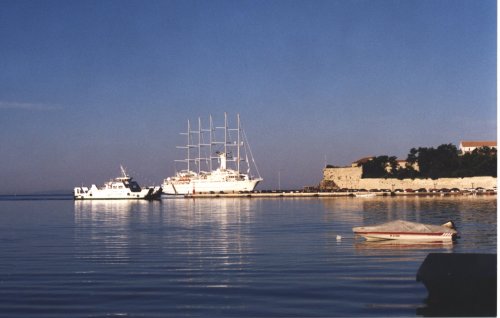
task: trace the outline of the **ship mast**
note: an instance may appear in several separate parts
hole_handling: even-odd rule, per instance
[[[214,130],[213,125],[212,115],[210,115],[209,118],[210,124],[209,122],[210,127],[209,138],[210,139],[209,146],[209,154],[210,158],[209,163],[209,171],[213,171],[212,164],[212,154],[213,138],[213,134]]]
[[[198,174],[200,174],[201,170],[201,148],[202,144],[201,140],[202,134],[201,122],[201,118],[199,116],[198,118],[198,155],[197,159],[198,167]]]
[[[190,122],[188,118],[188,123],[187,138],[187,142],[186,146],[187,152],[187,170],[190,171],[191,171],[190,166],[190,141],[191,133]]]
[[[186,149],[187,155],[186,159],[182,160],[176,160],[174,161],[182,162],[186,162],[187,164],[187,170],[188,172],[191,171],[191,167],[190,163],[192,159],[191,160],[190,151],[191,153],[190,148],[195,147],[190,143],[191,139],[191,135],[192,133],[189,119],[188,118],[187,125],[187,133],[179,133],[182,135],[186,135],[187,137],[187,142],[186,146],[177,146],[176,148],[182,149]]]
[[[225,111],[224,116],[224,153],[227,159],[227,133],[228,127],[227,114]]]
[[[238,175],[240,172],[240,147],[241,143],[240,138],[240,116],[238,112],[237,117],[237,169]]]
[[[208,168],[209,171],[212,171],[212,155],[211,157],[212,149],[212,139],[213,139],[212,135],[213,127],[211,115],[210,117],[209,129],[203,129],[201,119],[201,117],[198,118],[199,133],[198,140],[198,158],[199,168],[198,173],[201,173],[201,165],[202,161],[205,161],[205,168]],[[205,155],[206,156],[202,157],[202,151],[203,147],[208,147],[209,147],[209,154],[207,158],[206,154],[206,148],[205,149]],[[209,133],[209,138],[208,143],[205,139],[206,133]]]

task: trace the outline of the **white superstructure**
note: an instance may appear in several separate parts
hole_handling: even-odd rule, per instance
[[[186,149],[186,159],[176,161],[186,164],[187,169],[177,172],[174,176],[165,179],[162,186],[164,194],[181,194],[208,193],[212,192],[217,193],[223,192],[227,193],[247,191],[252,191],[262,179],[259,174],[244,132],[241,127],[239,115],[237,117],[237,128],[228,128],[227,114],[225,114],[223,127],[214,127],[211,116],[209,128],[203,129],[201,125],[201,118],[198,119],[198,130],[192,130],[188,120],[188,132],[183,134],[187,135],[187,145],[179,148]],[[259,177],[252,177],[250,173],[250,167],[252,163]],[[214,170],[213,165],[214,160],[218,162],[218,167]],[[246,173],[242,173],[240,169],[246,167]],[[203,166],[209,171],[203,171]],[[235,167],[230,168],[229,163]]]
[[[126,172],[124,168],[120,166],[122,175],[105,183],[102,187],[98,188],[94,183],[90,188],[86,187],[74,187],[74,200],[91,200],[114,199],[152,199],[159,198],[162,192],[161,186],[141,188],[137,182],[132,180],[132,179]]]

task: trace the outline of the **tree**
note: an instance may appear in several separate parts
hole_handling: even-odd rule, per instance
[[[471,152],[461,155],[455,145],[451,144],[442,144],[436,148],[426,147],[412,148],[407,157],[407,163],[406,167],[399,167],[395,156],[376,156],[362,165],[363,170],[362,177],[365,178],[430,178],[434,179],[449,177],[497,176],[497,149],[488,147],[478,148]],[[419,170],[415,170],[414,166],[418,164]]]
[[[400,179],[414,179],[418,177],[419,175],[419,171],[415,170],[416,169],[412,166],[408,164],[407,165],[406,167],[400,167],[395,171],[392,172],[393,177]]]
[[[475,149],[471,152],[464,154],[461,158],[461,162],[459,172],[459,176],[463,177],[470,176],[497,176],[497,151],[495,148],[485,147]]]
[[[407,162],[412,166],[413,166],[417,163],[418,159],[418,150],[415,148],[411,148],[410,152],[407,157]]]
[[[365,178],[385,178],[392,177],[392,172],[396,169],[398,165],[396,159],[396,157],[392,156],[391,157],[387,156],[378,156],[366,162],[362,166],[363,170],[362,177]]]
[[[420,177],[437,179],[435,178],[452,177],[454,173],[460,166],[457,147],[452,144],[442,144],[437,149],[431,148],[424,148],[412,149],[408,157],[411,161],[415,161],[418,163],[420,172]]]

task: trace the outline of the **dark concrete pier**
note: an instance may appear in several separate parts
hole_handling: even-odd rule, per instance
[[[267,191],[257,191],[235,192],[197,192],[184,195],[185,198],[296,198],[319,197],[354,197],[368,193],[373,194],[378,197],[385,196],[449,196],[454,195],[458,196],[465,195],[471,195],[470,193],[458,192],[440,192],[436,191],[432,192],[422,192],[414,191],[410,192],[402,191],[404,192],[396,191],[392,192],[388,190],[386,191],[340,191],[318,192],[294,190],[269,190]],[[494,194],[485,192],[484,194]]]
[[[454,253],[450,254],[436,253],[431,253],[426,258],[418,270],[416,277],[417,281],[422,282],[428,290],[427,306],[421,314],[433,316],[496,316],[497,286],[497,254],[466,254]]]

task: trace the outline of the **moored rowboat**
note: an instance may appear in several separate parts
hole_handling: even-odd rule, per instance
[[[450,241],[455,239],[458,233],[452,221],[450,221],[442,225],[432,225],[401,220],[398,220],[377,225],[361,227],[354,227],[353,231],[355,235],[359,235],[365,238],[369,241],[384,240],[426,241],[424,242],[434,241]]]
[[[360,198],[367,198],[376,197],[376,194],[374,193],[369,192],[365,193],[355,193],[354,196]]]

